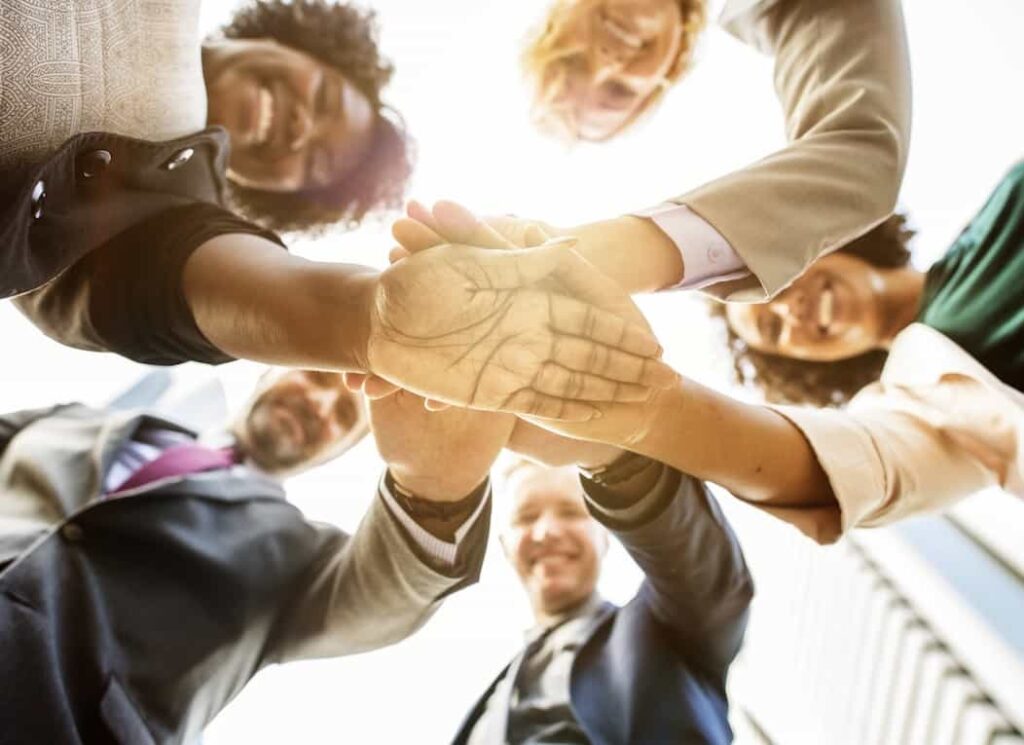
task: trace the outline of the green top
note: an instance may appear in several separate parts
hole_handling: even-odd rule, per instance
[[[921,308],[917,320],[939,331],[954,341],[1000,379],[1018,390],[1024,391],[1024,162],[1020,162],[1004,177],[984,206],[964,230],[942,259],[932,266],[927,275]]]

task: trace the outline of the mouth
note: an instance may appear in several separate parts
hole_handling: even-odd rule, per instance
[[[264,146],[268,144],[274,131],[275,113],[274,98],[269,88],[264,85],[260,85],[257,91],[256,102],[255,133],[254,144],[258,146]]]
[[[823,286],[818,296],[818,305],[816,315],[816,322],[818,329],[822,336],[826,336],[835,320],[836,312],[836,296],[832,283],[828,280]]]
[[[547,568],[555,568],[564,566],[575,560],[575,556],[562,552],[550,552],[535,557],[530,566],[531,570]]]

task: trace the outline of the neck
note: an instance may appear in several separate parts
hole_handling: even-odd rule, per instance
[[[881,336],[883,346],[887,349],[896,336],[914,321],[919,311],[924,288],[926,274],[909,267],[890,270],[883,275],[885,285],[882,295],[882,311],[883,325]]]

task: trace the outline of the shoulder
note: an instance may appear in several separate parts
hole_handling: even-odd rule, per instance
[[[223,204],[228,140],[223,129],[213,128],[172,140],[153,142],[100,132],[84,133],[71,138],[43,162],[12,165],[0,172],[0,192],[6,205],[0,214],[0,245],[5,246],[0,257],[0,298],[9,297],[36,289],[124,230],[172,207],[193,203]]]

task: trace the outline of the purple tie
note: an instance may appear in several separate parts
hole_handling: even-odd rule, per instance
[[[230,467],[238,462],[237,452],[233,448],[213,449],[194,444],[186,444],[168,448],[160,456],[141,467],[113,492],[109,496],[113,497],[122,492],[137,488],[158,480],[177,476]]]

